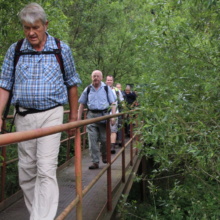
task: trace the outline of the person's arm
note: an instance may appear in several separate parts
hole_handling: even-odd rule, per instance
[[[81,120],[83,111],[84,111],[84,105],[80,103],[78,110],[78,120]]]
[[[115,102],[111,104],[111,110],[112,114],[116,114],[116,108],[117,106]],[[114,125],[116,121],[116,119],[115,118],[111,118],[111,124]]]
[[[10,92],[9,91],[2,88],[0,88],[0,133],[2,128],[3,122],[2,117],[3,119],[3,113],[5,108],[8,101]]]
[[[86,87],[80,97],[78,101],[80,103],[79,106],[78,111],[78,115],[77,119],[80,120],[81,120],[83,114],[84,108],[87,104],[88,102],[88,96],[87,91],[88,87]]]
[[[72,122],[77,121],[77,117],[78,101],[78,93],[77,86],[73,86],[69,88],[68,89],[68,96],[70,112],[69,115],[69,122]],[[73,135],[75,131],[75,129],[72,129],[68,131],[69,136],[70,135]]]
[[[68,93],[69,105],[70,109],[69,118],[69,122],[76,121],[77,119],[78,102],[78,93],[77,86],[73,86],[69,88],[68,89]]]
[[[108,99],[111,109],[111,113],[114,114],[116,113],[117,105],[117,97],[109,86],[108,87]],[[116,120],[115,118],[111,118],[110,121],[111,119],[111,124],[114,125]]]

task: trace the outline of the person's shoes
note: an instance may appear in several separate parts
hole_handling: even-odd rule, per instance
[[[115,144],[111,144],[111,154],[115,154],[116,152],[115,148]]]
[[[99,168],[99,164],[97,163],[93,163],[90,167],[89,165],[89,169],[98,169]]]
[[[116,150],[115,149],[111,149],[111,154],[115,154],[116,152]]]
[[[106,155],[102,155],[102,161],[103,163],[107,163],[107,159]]]

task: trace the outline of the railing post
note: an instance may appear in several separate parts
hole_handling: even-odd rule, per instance
[[[82,197],[83,199],[82,192],[82,165],[81,148],[81,141],[80,128],[76,128],[75,137],[75,166],[76,184],[76,193],[79,197],[79,203],[77,204],[76,211],[76,219],[78,220],[82,220]]]
[[[130,144],[130,166],[133,166],[133,138]],[[129,124],[130,128],[130,138],[134,137],[133,136],[133,124],[131,119],[130,122],[130,126]]]
[[[122,182],[125,183],[125,129],[124,124],[125,116],[123,113],[122,118],[122,125],[123,125],[121,129],[122,129],[122,149],[123,147],[122,156]]]
[[[70,136],[68,133],[67,147],[66,157],[66,161],[68,161],[70,158]]]
[[[82,143],[83,147],[83,150],[85,150],[86,144],[86,139],[87,137],[84,133],[83,138],[83,145]],[[86,125],[84,125],[83,128],[83,133],[87,132],[86,131]],[[84,119],[86,119],[87,113],[88,112],[84,111]]]
[[[139,127],[139,123],[137,119],[138,119],[137,114],[135,114],[135,128],[138,128]],[[139,135],[137,135],[136,134],[135,143],[139,142]],[[138,149],[136,146],[135,152],[136,156],[138,153]]]
[[[5,192],[6,176],[6,147],[2,147],[1,151],[1,155],[3,158],[1,169],[1,193],[0,202],[2,202],[5,198]],[[7,121],[3,120],[3,129],[6,130],[6,122]]]
[[[111,145],[110,137],[111,133],[110,128],[110,119],[108,119],[106,125],[106,139],[107,161],[109,165],[110,163],[110,165],[107,170],[107,210],[110,211],[112,210],[112,192],[111,175],[111,147],[110,143]]]
[[[4,199],[5,197],[4,193],[5,195],[5,188],[6,172],[6,147],[2,147],[1,151],[2,151],[1,155],[3,158],[1,169],[1,196],[0,201],[1,203]]]

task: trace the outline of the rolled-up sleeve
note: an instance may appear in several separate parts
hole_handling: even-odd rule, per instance
[[[89,88],[85,88],[78,101],[81,105],[82,104],[86,105],[88,100],[87,97],[87,89]]]
[[[65,43],[64,45],[61,41],[62,53],[63,61],[65,70],[64,81],[64,82],[67,87],[69,87],[77,85],[77,86],[81,84],[81,81],[79,75],[76,71],[74,60],[74,59],[72,55],[71,49]]]
[[[16,43],[10,46],[5,56],[1,70],[0,81],[0,87],[9,91],[12,89],[14,78],[14,61],[15,49]]]
[[[114,103],[114,101],[115,103],[117,99],[114,94],[111,88],[108,86],[108,99],[110,104]]]

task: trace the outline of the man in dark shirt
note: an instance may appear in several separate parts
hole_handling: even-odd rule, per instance
[[[128,85],[127,85],[124,92],[123,93],[124,98],[125,102],[127,108],[130,109],[134,108],[136,105],[136,99],[137,97],[135,92],[131,91],[131,87]],[[130,131],[129,114],[128,117],[126,119],[127,122],[125,124],[125,132],[127,136],[130,136]]]
[[[128,85],[127,85],[124,92],[123,93],[124,99],[128,108],[131,109],[135,106],[136,102],[136,93],[132,91],[131,92],[131,87]]]

